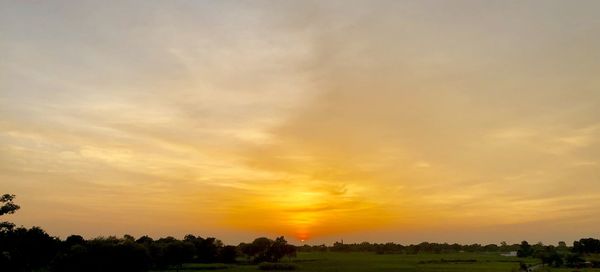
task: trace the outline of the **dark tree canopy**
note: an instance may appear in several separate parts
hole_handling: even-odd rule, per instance
[[[12,214],[19,209],[21,207],[13,203],[14,199],[15,199],[15,195],[7,194],[3,194],[5,195],[0,196],[0,216],[7,214]],[[14,224],[10,222],[4,221],[5,222],[0,222],[0,232],[4,232],[13,230],[15,226]]]
[[[0,207],[0,216],[3,215],[8,214],[12,214],[19,209],[21,207],[13,203],[14,198],[15,200],[15,195],[7,194],[3,194],[5,195],[0,196],[0,203],[2,203]]]
[[[248,244],[243,243],[239,245],[240,250],[254,262],[256,263],[263,262],[276,262],[285,256],[295,256],[296,252],[296,247],[288,244],[282,235],[274,240],[264,237],[256,238],[252,243]]]
[[[522,241],[520,246],[517,252],[517,256],[520,257],[527,257],[532,256],[532,255],[534,251],[531,245],[526,241]]]
[[[584,238],[577,241],[576,240],[573,244],[573,251],[577,253],[584,254],[596,253],[600,253],[600,240],[592,238]]]

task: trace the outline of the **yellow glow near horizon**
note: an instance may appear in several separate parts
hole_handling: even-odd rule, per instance
[[[317,189],[310,191],[306,189],[299,189],[285,184],[281,189],[276,185],[270,184],[269,188],[274,192],[259,196],[247,196],[240,193],[241,198],[230,206],[231,210],[226,223],[241,229],[267,230],[273,233],[278,233],[291,236],[298,240],[307,240],[315,236],[320,236],[335,233],[342,233],[358,229],[367,225],[376,226],[388,219],[384,218],[375,219],[366,217],[362,213],[353,214],[355,210],[366,210],[377,211],[380,207],[369,207],[361,200],[355,200],[350,196],[343,196],[331,194],[330,192]],[[368,220],[359,224],[348,222]]]

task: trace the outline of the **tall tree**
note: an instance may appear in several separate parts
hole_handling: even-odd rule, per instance
[[[5,195],[0,196],[0,204],[1,202],[0,210],[0,216],[7,214],[12,214],[19,209],[20,209],[20,206],[13,203],[14,199],[15,199],[15,195],[7,194],[3,194]],[[11,230],[16,226],[12,223],[8,222],[4,221],[6,222],[0,222],[0,231],[7,231]]]

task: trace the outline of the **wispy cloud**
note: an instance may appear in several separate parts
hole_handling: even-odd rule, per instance
[[[154,1],[135,6],[120,2],[116,8],[90,3],[62,5],[20,2],[0,9],[2,63],[0,69],[0,186],[19,195],[24,208],[17,216],[19,223],[41,225],[58,234],[81,232],[90,235],[125,232],[163,235],[202,231],[213,233],[244,232],[293,235],[302,239],[343,233],[361,235],[382,230],[413,231],[419,229],[451,238],[453,231],[511,225],[531,226],[551,219],[581,229],[597,225],[597,165],[600,160],[598,75],[595,3],[474,3],[392,2],[208,2],[167,5]],[[502,230],[496,230],[497,237],[511,236]]]

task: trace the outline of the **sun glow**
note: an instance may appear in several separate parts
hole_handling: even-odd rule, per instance
[[[358,188],[348,185],[343,188],[323,186],[324,182],[313,180],[304,180],[296,182],[288,181],[284,183],[272,183],[259,194],[254,194],[240,198],[229,207],[230,214],[226,219],[226,224],[245,229],[253,229],[259,231],[267,230],[274,233],[280,233],[294,238],[298,241],[305,241],[315,237],[319,237],[330,234],[350,231],[368,226],[373,227],[383,225],[388,218],[379,205],[371,202],[358,195]],[[375,218],[366,217],[363,213],[368,211],[380,215]]]
[[[282,221],[289,229],[294,231],[295,237],[299,240],[304,240],[308,239],[310,230],[316,225],[318,225],[320,220],[319,207],[323,206],[324,195],[320,192],[301,191],[285,193],[283,196],[278,196],[271,200],[272,203],[279,203],[279,208],[282,212]]]

